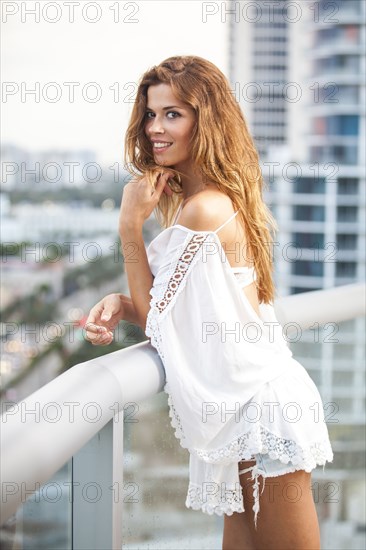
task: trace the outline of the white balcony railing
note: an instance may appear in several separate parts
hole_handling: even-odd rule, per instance
[[[129,403],[139,403],[162,391],[165,383],[165,373],[159,357],[151,343],[147,341],[122,350],[76,365],[41,388],[19,403],[3,403],[3,413],[1,417],[1,475],[2,483],[1,520],[3,525],[24,502],[24,497],[49,480],[64,465],[73,457],[73,484],[92,475],[104,488],[123,484],[123,413]],[[305,331],[316,322],[322,325],[328,322],[340,322],[365,315],[365,283],[356,283],[340,287],[284,297],[274,304],[278,321],[283,325],[295,321],[298,327]],[[105,496],[93,506],[79,498],[73,499],[73,523],[71,549],[122,548],[122,498],[115,499],[113,492],[107,490]],[[108,457],[108,467],[102,469],[98,461],[101,456]],[[88,518],[88,530],[84,528],[82,518]]]

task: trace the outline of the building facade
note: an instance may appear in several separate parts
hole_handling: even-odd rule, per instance
[[[233,89],[248,89],[247,84],[253,82],[262,89],[260,100],[256,101],[242,95],[239,100],[260,154],[262,172],[267,186],[265,197],[279,224],[274,256],[276,287],[280,296],[365,281],[365,72],[365,2],[351,0],[321,1],[315,2],[293,3],[285,2],[240,2],[241,7],[257,4],[261,9],[261,17],[256,20],[241,16],[240,21],[230,20],[230,78]],[[318,501],[318,510],[322,520],[323,548],[333,548],[336,540],[338,547],[359,548],[364,539],[365,519],[364,490],[365,446],[363,430],[365,419],[365,318],[359,318],[348,322],[321,327],[316,325],[291,344],[294,354],[306,368],[321,393],[335,453],[334,462],[326,468],[322,482],[323,492]],[[325,491],[326,483],[334,483],[333,499]],[[277,97],[267,93],[270,88],[281,92]],[[286,9],[293,4],[291,13]]]

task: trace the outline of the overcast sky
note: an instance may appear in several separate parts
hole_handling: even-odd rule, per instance
[[[74,22],[69,22],[72,12],[65,2],[1,2],[2,12],[2,143],[9,143],[34,151],[57,147],[62,150],[79,149],[94,149],[101,163],[122,162],[122,146],[128,119],[132,108],[131,97],[135,95],[137,81],[145,70],[173,55],[197,55],[212,61],[227,75],[228,52],[228,25],[223,22],[219,12],[204,18],[203,9],[212,10],[224,2],[202,2],[198,0],[172,1],[139,0],[130,2],[104,1],[94,2],[80,0],[74,3]],[[102,96],[96,103],[83,99],[82,91],[91,99],[95,98],[96,88],[87,84],[96,81]],[[22,96],[22,92],[36,88],[37,82],[40,89],[40,101],[36,103],[34,95]],[[33,10],[36,4],[40,4],[40,21],[35,23],[35,17],[23,9]],[[74,104],[70,101],[71,89],[64,82],[76,83]],[[54,102],[46,101],[55,97],[60,92],[61,98]],[[94,24],[84,19],[97,20]],[[41,12],[48,3],[47,12]],[[49,82],[58,84],[49,88]],[[48,21],[58,19],[54,24]]]

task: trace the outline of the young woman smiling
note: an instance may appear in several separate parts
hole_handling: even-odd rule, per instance
[[[186,506],[210,514],[224,515],[223,550],[274,549],[320,549],[319,527],[311,487],[311,470],[333,459],[319,392],[303,366],[294,359],[274,313],[273,263],[269,252],[277,224],[262,199],[263,180],[260,173],[258,156],[243,115],[231,92],[229,82],[215,64],[196,56],[174,56],[148,70],[141,78],[125,141],[125,160],[140,172],[125,186],[121,204],[119,229],[122,245],[134,244],[134,261],[124,263],[131,295],[110,294],[93,307],[87,321],[87,338],[95,345],[108,345],[113,339],[113,330],[121,319],[141,325],[164,364],[171,422],[183,448],[189,449],[190,475]],[[154,210],[164,230],[145,248],[142,233],[143,224]],[[228,337],[238,326],[254,327],[255,336],[246,330]],[[318,405],[318,418],[314,419],[314,403]],[[250,407],[262,413],[253,418]],[[296,413],[284,415],[291,406]]]

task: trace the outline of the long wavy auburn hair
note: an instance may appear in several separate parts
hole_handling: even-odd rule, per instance
[[[152,146],[145,132],[148,86],[163,83],[170,85],[175,97],[195,110],[196,122],[191,135],[191,157],[194,164],[199,167],[204,178],[216,184],[217,188],[229,196],[241,219],[246,232],[249,253],[257,274],[256,284],[259,302],[274,303],[275,291],[273,279],[273,244],[278,225],[270,210],[264,202],[262,195],[265,185],[259,165],[259,157],[242,112],[231,91],[229,82],[225,76],[214,64],[203,58],[195,56],[173,56],[146,71],[139,80],[136,98],[125,137],[124,161],[128,171],[136,177],[134,169],[141,173],[140,177],[146,176],[152,185],[156,182],[158,174],[162,167],[155,162]],[[170,166],[166,167],[174,173],[174,177],[169,179],[169,185],[173,192],[171,197],[163,192],[154,213],[161,226],[169,227],[183,199],[180,181],[181,172]]]

